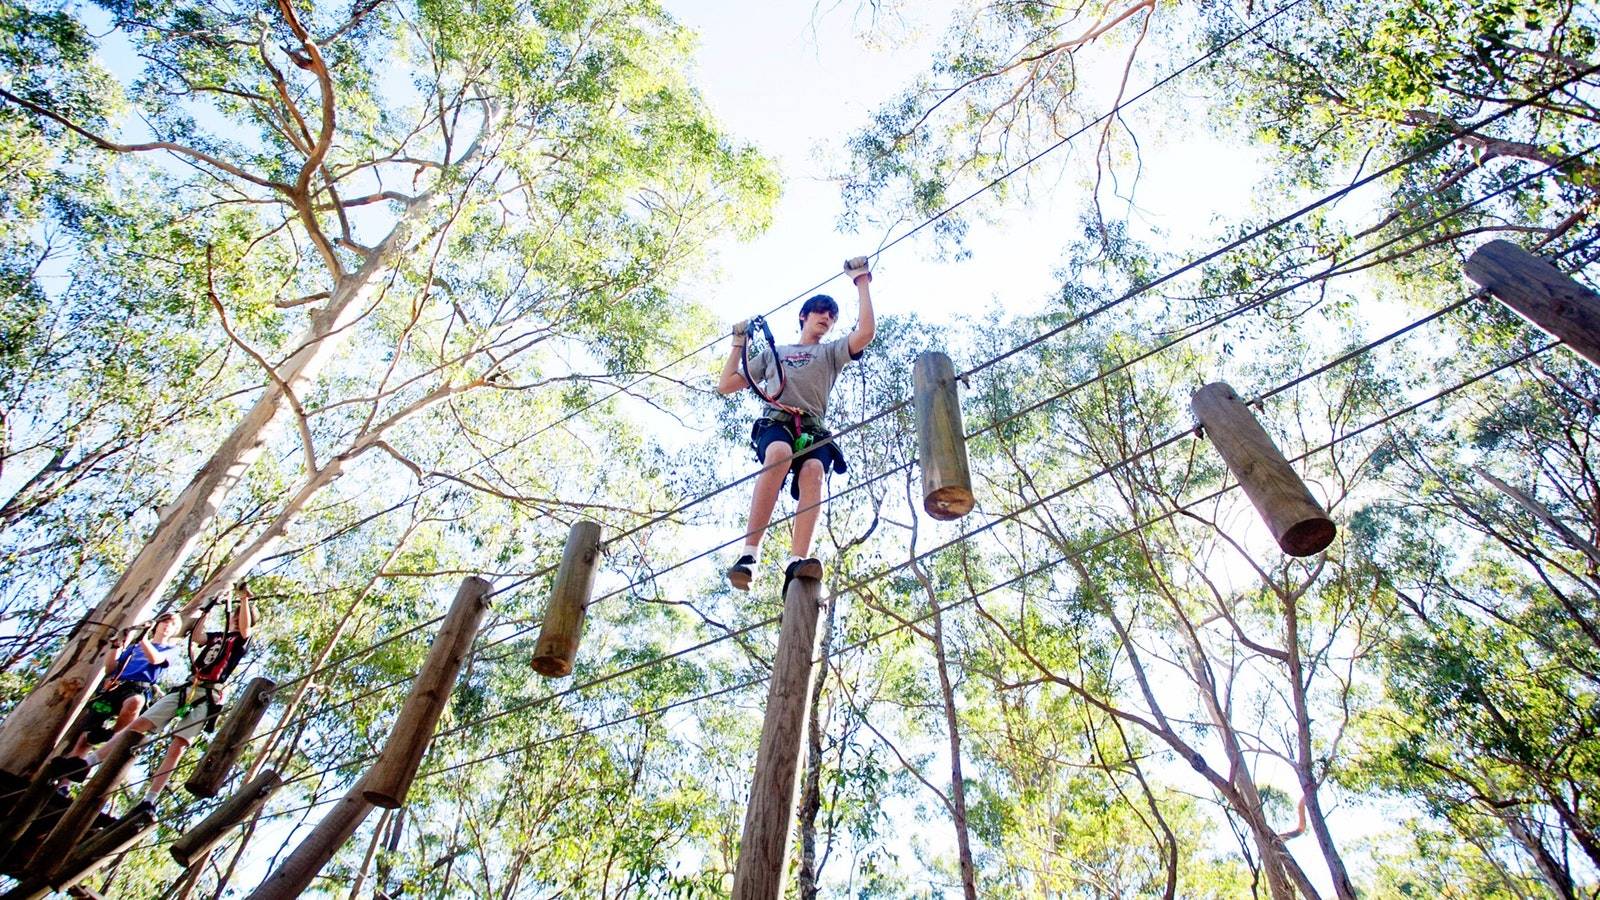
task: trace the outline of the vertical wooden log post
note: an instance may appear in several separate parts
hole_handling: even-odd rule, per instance
[[[774,657],[762,733],[743,830],[732,895],[735,900],[778,900],[782,897],[787,849],[795,804],[796,779],[806,727],[822,585],[817,579],[795,578],[786,594],[777,649]]]
[[[1293,556],[1311,556],[1325,549],[1333,540],[1337,528],[1251,412],[1228,384],[1219,382],[1204,386],[1192,396],[1191,407],[1202,428],[1265,521],[1282,551]]]
[[[1600,367],[1600,297],[1541,258],[1508,241],[1495,239],[1479,247],[1464,264],[1467,275],[1515,312],[1539,328],[1559,339],[1592,364]]]
[[[362,777],[271,875],[250,894],[248,900],[296,900],[332,857],[350,838],[373,808],[373,804],[364,798],[364,784],[371,773],[370,769],[368,775]]]
[[[965,516],[975,505],[958,393],[953,364],[945,353],[930,351],[919,355],[913,367],[913,388],[925,511],[936,520],[953,520]]]
[[[397,808],[403,804],[422,758],[431,740],[438,720],[444,711],[488,604],[486,596],[492,585],[482,577],[470,576],[463,581],[427,657],[403,705],[379,758],[364,777],[364,797],[368,803],[385,808]]]
[[[185,833],[168,848],[175,861],[187,868],[196,860],[204,858],[231,828],[259,810],[282,783],[281,777],[275,770],[266,769],[248,782],[202,820]]]
[[[123,779],[145,736],[131,730],[123,730],[104,745],[99,753],[101,760],[74,800],[33,854],[28,868],[47,871],[69,857],[94,823],[111,792]]]
[[[601,526],[595,522],[584,520],[572,524],[556,578],[552,595],[546,609],[531,665],[536,672],[550,678],[563,677],[571,673],[580,640],[600,551]]]
[[[235,702],[228,716],[206,749],[190,778],[185,783],[185,788],[196,797],[211,798],[218,794],[234,763],[270,704],[277,682],[260,676],[252,679]]]

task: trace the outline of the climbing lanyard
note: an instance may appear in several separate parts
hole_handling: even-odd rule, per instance
[[[741,358],[741,368],[746,381],[757,396],[770,407],[788,414],[793,418],[792,429],[795,436],[793,447],[795,453],[803,452],[813,441],[813,435],[804,428],[804,412],[797,408],[783,404],[779,400],[787,386],[787,378],[784,365],[778,354],[778,346],[764,317],[756,316],[749,320],[747,333],[753,337],[759,331],[772,358],[772,366],[777,374],[778,390],[769,396],[751,375],[749,369],[753,339],[747,343],[745,351]]]

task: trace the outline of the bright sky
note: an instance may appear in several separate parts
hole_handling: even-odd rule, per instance
[[[914,5],[916,17],[927,24],[907,34],[899,27],[892,47],[874,46],[860,36],[855,3],[831,8],[804,0],[755,6],[724,0],[667,0],[667,9],[702,37],[696,81],[730,132],[779,160],[785,192],[771,229],[751,244],[729,244],[720,249],[721,271],[702,287],[702,300],[731,323],[776,305],[836,271],[845,257],[872,252],[883,240],[883,233],[840,234],[835,227],[842,203],[827,160],[842,160],[849,133],[865,124],[872,110],[904,88],[925,66],[954,5],[945,0]],[[1067,177],[1036,192],[1033,206],[1009,205],[998,223],[973,222],[965,262],[934,262],[920,237],[891,250],[879,261],[873,287],[879,314],[914,312],[937,321],[959,310],[964,316],[999,301],[1014,313],[1031,309],[1054,290],[1063,247],[1075,231],[1084,194],[1073,166]],[[1138,221],[1172,230],[1205,223],[1214,211],[1249,197],[1249,169],[1236,151],[1219,146],[1197,128],[1185,128],[1182,153],[1147,157],[1138,190]],[[1050,180],[1059,176],[1063,162],[1087,160],[1096,134],[1090,133],[1035,166]],[[839,298],[850,295],[842,278],[826,288]],[[1115,90],[1113,79],[1089,84],[1097,93]],[[1163,127],[1151,124],[1139,137],[1150,140]],[[1136,73],[1130,93],[1150,82]],[[846,327],[853,316],[849,303],[842,305]]]

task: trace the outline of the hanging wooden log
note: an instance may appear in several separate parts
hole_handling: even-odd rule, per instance
[[[230,829],[259,810],[283,782],[276,770],[266,769],[248,782],[202,820],[170,845],[169,851],[175,860],[186,868],[196,860],[203,859]]]
[[[585,520],[574,523],[570,529],[563,556],[557,572],[553,593],[546,609],[531,665],[536,672],[550,678],[564,677],[571,673],[579,644],[600,552],[601,525]]]
[[[1495,239],[1479,247],[1464,264],[1467,275],[1512,310],[1539,328],[1559,339],[1592,364],[1600,367],[1600,297],[1543,259],[1508,241]]]
[[[300,897],[322,869],[355,832],[374,806],[364,796],[364,783],[371,774],[370,769],[318,824],[280,866],[250,894],[248,900],[293,900]]]
[[[218,794],[240,753],[248,742],[271,702],[276,682],[263,676],[252,679],[234,703],[232,709],[203,754],[190,778],[185,783],[185,788],[196,797],[211,798]]]
[[[464,579],[384,746],[379,758],[367,773],[364,792],[367,802],[385,808],[397,808],[403,804],[422,757],[431,740],[437,721],[444,710],[488,604],[486,596],[492,585],[482,578],[472,576]]]
[[[734,900],[778,900],[782,897],[787,849],[795,804],[796,777],[805,735],[822,586],[818,579],[797,578],[792,581],[786,594],[777,649],[773,662],[765,716],[743,831],[732,894]]]
[[[918,356],[913,369],[914,407],[917,421],[919,454],[925,511],[937,520],[953,520],[965,516],[975,505],[954,367],[948,355],[931,350]]]
[[[125,729],[105,744],[99,752],[101,760],[74,800],[33,854],[28,869],[47,870],[70,856],[96,820],[110,793],[120,784],[145,736],[134,731]]]
[[[1324,550],[1334,539],[1336,527],[1251,412],[1230,386],[1220,381],[1203,387],[1192,396],[1191,407],[1203,430],[1270,529],[1281,550],[1292,556],[1310,556]]]

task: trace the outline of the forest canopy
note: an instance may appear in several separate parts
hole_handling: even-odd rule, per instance
[[[1042,201],[1072,208],[1051,293],[944,316],[883,299],[870,352],[840,378],[827,419],[851,469],[830,479],[816,548],[826,567],[785,875],[790,896],[814,897],[1600,897],[1600,372],[1469,279],[1463,266],[1488,241],[1510,241],[1592,290],[1600,139],[1600,26],[1593,7],[1541,0],[1290,0],[1284,3],[957,3],[937,22],[920,5],[881,0],[813,15],[850,16],[865,52],[892,52],[904,33],[933,30],[935,54],[822,155],[838,177],[841,232],[883,238],[876,261],[967,260],[986,228]],[[696,78],[697,37],[653,0],[0,1],[0,770],[24,779],[45,767],[100,679],[103,660],[160,613],[233,610],[231,585],[248,583],[259,619],[230,693],[257,676],[279,685],[220,798],[200,801],[181,788],[201,753],[184,758],[150,834],[84,883],[110,897],[249,896],[348,795],[382,749],[458,585],[486,578],[490,601],[403,807],[368,813],[309,887],[312,897],[717,897],[731,894],[783,609],[775,574],[744,595],[723,580],[756,469],[747,440],[755,403],[715,396],[731,323],[690,288],[732,242],[757,240],[782,208],[778,155],[719,121]],[[1286,555],[1199,422],[1190,396],[1227,382],[1338,531],[1324,551]],[[930,350],[952,358],[977,508],[954,523],[926,513],[912,370]],[[1257,161],[1253,192],[1180,234],[1142,216],[1141,180],[1184,159],[1201,135]],[[529,666],[570,530],[599,523],[598,569],[571,680],[544,681]],[[285,785],[201,858],[181,866],[167,848],[244,781],[270,768]],[[112,801],[120,810],[142,794],[159,744]],[[767,555],[788,538],[792,506],[781,505]]]

